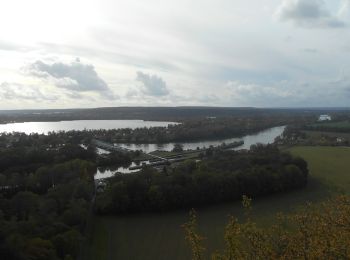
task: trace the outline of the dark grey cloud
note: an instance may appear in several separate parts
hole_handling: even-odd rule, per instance
[[[169,91],[166,85],[166,83],[162,78],[155,75],[151,75],[138,71],[137,74],[136,80],[141,82],[143,83],[143,87],[142,92],[147,95],[152,96],[165,96],[169,94]]]
[[[284,0],[277,12],[278,17],[282,21],[290,21],[299,26],[313,28],[313,27],[320,28],[339,28],[347,26],[344,22],[334,15],[327,9],[325,4],[323,0]]]
[[[93,65],[81,63],[79,59],[68,64],[60,62],[57,62],[49,64],[39,60],[29,65],[26,70],[30,75],[52,81],[56,87],[63,88],[71,91],[78,92],[96,92],[105,98],[111,99],[115,99],[116,97],[111,90],[107,84],[97,73]]]
[[[11,100],[17,100],[38,101],[55,101],[59,98],[56,96],[51,94],[49,95],[44,94],[38,87],[33,86],[29,86],[17,83],[14,83],[4,82],[0,84],[0,99]]]

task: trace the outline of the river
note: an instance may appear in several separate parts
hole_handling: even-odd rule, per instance
[[[198,148],[196,147],[203,148],[207,148],[211,146],[217,146],[225,142],[227,144],[237,141],[243,140],[244,144],[234,149],[236,150],[249,149],[251,145],[259,143],[267,144],[273,142],[275,138],[283,133],[285,126],[280,126],[278,127],[274,127],[260,132],[256,134],[247,135],[241,138],[230,138],[213,140],[209,141],[187,142],[180,142],[183,146],[183,150],[193,150]],[[117,144],[117,145],[134,150],[141,150],[146,153],[149,153],[158,150],[167,151],[171,151],[174,147],[174,143],[168,143],[164,144]]]
[[[22,132],[28,134],[34,133],[43,134],[47,134],[50,132],[54,132],[76,130],[76,131],[83,130],[115,129],[128,128],[132,129],[146,127],[166,127],[169,125],[179,123],[174,122],[148,121],[138,120],[75,120],[71,121],[47,122],[28,122],[18,123],[0,124],[0,132]],[[255,134],[247,135],[240,138],[231,138],[194,142],[180,142],[183,146],[183,150],[193,150],[199,148],[207,148],[211,146],[217,146],[223,143],[230,143],[242,140],[245,141],[243,145],[235,148],[234,150],[249,149],[251,145],[259,143],[265,144],[272,143],[276,137],[281,135],[283,133],[285,126],[281,126],[268,129]],[[157,150],[170,151],[174,148],[175,143],[167,143],[165,144],[117,144],[120,146],[135,150],[141,150],[146,153],[149,153]],[[98,170],[95,176],[96,179],[104,178],[112,176],[116,172],[129,173],[136,172],[130,170],[127,168],[119,168],[115,170]],[[99,149],[99,153],[104,153],[103,149]],[[147,160],[143,163],[149,163]],[[134,166],[135,162],[131,165]]]
[[[249,149],[251,145],[258,144],[256,143],[266,144],[273,143],[276,137],[280,136],[283,132],[286,126],[278,126],[280,127],[275,127],[262,131],[258,133],[244,136],[241,138],[232,138],[213,140],[209,141],[193,142],[181,142],[185,150],[189,149],[193,150],[197,148],[197,147],[202,148],[212,146],[216,146],[220,145],[224,142],[228,144],[237,141],[243,140],[244,144],[233,149],[236,150]],[[147,153],[157,150],[170,151],[174,148],[174,143],[169,143],[165,144],[118,144],[118,145],[134,150],[141,150]],[[131,173],[139,171],[137,170],[129,170],[129,168],[121,167],[115,170],[106,170],[98,169],[95,176],[95,179],[101,179],[113,176],[116,172],[127,173]],[[135,166],[134,162],[131,166]],[[149,163],[146,160],[145,163]]]

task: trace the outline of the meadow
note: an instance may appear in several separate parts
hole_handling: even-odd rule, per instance
[[[324,129],[328,131],[330,130],[335,131],[346,131],[350,130],[350,121],[344,121],[334,122],[330,121],[332,122],[323,122],[310,125],[311,129],[317,130],[321,130]]]
[[[184,239],[184,233],[181,225],[188,220],[188,210],[179,211],[160,214],[143,214],[113,217],[95,217],[93,231],[83,259],[190,259],[190,251]],[[323,201],[333,195],[350,192],[350,148],[344,147],[294,147],[288,150],[293,154],[300,156],[308,161],[310,173],[308,185],[305,189],[253,200],[253,219],[261,226],[271,225],[277,212],[290,213],[296,211],[307,202],[318,202]],[[223,232],[229,216],[233,215],[240,219],[244,218],[241,202],[235,202],[197,209],[200,233],[206,238],[205,242],[208,254],[223,247]]]

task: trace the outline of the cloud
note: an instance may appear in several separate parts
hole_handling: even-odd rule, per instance
[[[226,85],[230,91],[232,100],[236,101],[243,105],[247,105],[252,104],[263,106],[267,106],[270,104],[275,104],[281,102],[283,103],[286,99],[290,99],[295,93],[287,88],[282,87],[278,87],[274,85],[268,85],[268,86],[252,83],[245,83],[237,81],[229,81]]]
[[[136,80],[141,82],[143,83],[143,87],[142,92],[147,95],[152,96],[165,96],[169,94],[169,91],[164,80],[156,75],[151,75],[138,71],[137,74]]]
[[[340,18],[345,20],[350,18],[350,0],[342,0],[342,4],[338,12],[338,17],[340,17]]]
[[[5,100],[12,100],[41,101],[43,100],[48,101],[55,101],[59,98],[55,95],[49,94],[45,94],[37,87],[33,86],[29,86],[18,83],[14,83],[4,82],[0,84],[0,99]]]
[[[226,83],[226,90],[224,93],[227,99],[229,99],[230,103],[226,102],[228,105],[243,106],[272,107],[298,107],[337,106],[344,106],[344,104],[349,104],[350,77],[342,76],[339,78],[331,81],[327,80],[297,81],[283,81],[268,85],[264,84],[239,82],[240,81],[230,81]]]
[[[50,64],[39,60],[31,64],[25,69],[30,75],[47,80],[53,83],[56,87],[66,89],[75,92],[94,92],[98,93],[103,97],[109,99],[115,99],[116,97],[108,86],[106,82],[97,74],[93,65],[81,63],[79,59],[75,61],[67,64],[61,62],[57,62]]]
[[[14,44],[0,40],[0,50],[10,51],[17,50],[18,50],[18,46]]]
[[[312,48],[307,48],[303,49],[300,51],[311,54],[316,54],[320,52],[316,49]]]
[[[323,0],[283,0],[282,4],[279,7],[276,12],[276,16],[282,21],[290,21],[298,26],[310,28],[339,28],[344,27],[347,25],[336,16],[331,14],[327,8]]]
[[[20,45],[12,42],[5,41],[0,39],[0,50],[5,51],[13,51],[24,52],[28,51],[33,50],[33,47],[29,46]]]

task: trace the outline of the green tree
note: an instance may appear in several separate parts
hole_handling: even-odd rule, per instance
[[[179,143],[175,143],[177,144],[174,144],[174,146],[172,150],[174,152],[183,152],[183,145]]]
[[[29,240],[28,240],[25,247],[24,251],[25,259],[34,260],[50,260],[57,259],[57,258],[53,244],[49,241],[41,238],[33,238]]]
[[[12,206],[15,211],[15,215],[21,220],[28,220],[29,216],[34,213],[37,209],[38,204],[39,200],[38,195],[28,191],[18,192],[12,199],[11,202]]]

